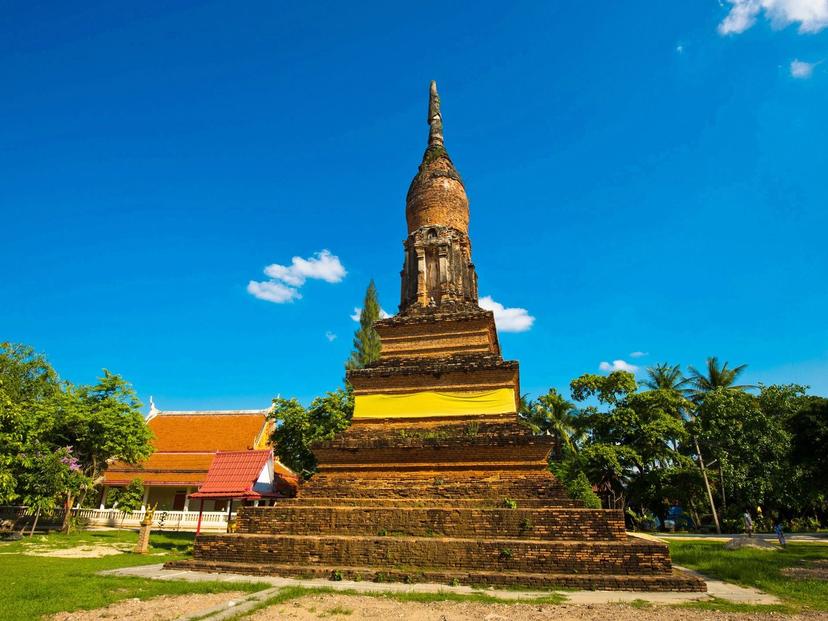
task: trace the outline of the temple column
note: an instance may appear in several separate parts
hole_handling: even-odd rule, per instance
[[[144,491],[142,501],[141,510],[142,512],[146,511],[148,504],[148,502],[150,487],[147,485],[144,486]]]
[[[426,277],[426,258],[424,248],[420,245],[416,245],[415,248],[417,259],[417,267],[418,271],[417,276],[417,299],[420,304],[427,307],[429,301],[428,296]]]

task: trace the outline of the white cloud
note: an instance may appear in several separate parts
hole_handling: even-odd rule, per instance
[[[326,331],[325,336],[329,342],[333,342],[337,337],[337,335],[331,331]]]
[[[263,281],[265,282],[250,281],[247,287],[247,291],[255,297],[267,301],[277,303],[282,303],[291,302],[302,297],[298,290],[274,281]]]
[[[278,264],[271,264],[265,268],[265,274],[275,280],[281,281],[288,285],[298,287],[303,285],[307,279],[319,279],[331,283],[338,283],[346,276],[347,272],[337,256],[331,254],[329,250],[325,249],[317,253],[307,260],[294,255],[290,267]]]
[[[358,322],[360,321],[362,309],[359,307],[354,307],[354,312],[349,316],[353,321]],[[390,318],[392,315],[385,311],[384,309],[380,308],[380,318],[383,319]]]
[[[806,79],[810,78],[817,63],[810,63],[798,60],[793,60],[790,64],[790,75],[795,78],[800,79]]]
[[[794,23],[799,24],[798,31],[802,33],[817,33],[828,26],[828,0],[727,0],[730,9],[727,15],[718,26],[719,33],[723,35],[736,34],[744,32],[755,24],[760,13],[764,12],[765,17],[770,20],[773,28],[782,28]]]
[[[606,372],[623,371],[635,374],[640,369],[637,366],[630,364],[623,360],[615,360],[610,363],[603,360],[599,365],[599,369]]]
[[[629,354],[631,358],[639,358],[644,357],[649,355],[648,352],[638,351],[634,351]]]
[[[503,332],[524,332],[530,330],[536,318],[531,316],[526,309],[520,308],[506,308],[501,304],[493,300],[491,296],[485,296],[479,299],[479,306],[486,310],[493,311],[497,329]]]
[[[276,303],[291,302],[302,297],[298,289],[309,279],[316,279],[331,283],[338,283],[346,276],[347,272],[337,256],[325,249],[306,259],[297,256],[293,257],[290,265],[271,264],[265,267],[264,272],[271,280],[265,281],[250,281],[247,287],[249,293],[260,299]]]

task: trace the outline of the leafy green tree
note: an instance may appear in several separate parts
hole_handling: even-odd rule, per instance
[[[77,461],[72,454],[71,448],[66,447],[56,450],[36,450],[32,452],[24,453],[20,456],[23,467],[19,480],[20,496],[27,507],[36,510],[30,534],[34,534],[41,512],[54,510],[62,499],[77,493],[88,481],[81,472]],[[67,506],[66,516],[69,511]]]
[[[27,345],[7,342],[2,342],[0,346],[0,389],[11,402],[23,405],[50,398],[60,392],[60,381],[57,374],[46,358]]]
[[[125,512],[131,512],[140,509],[143,503],[144,487],[142,480],[139,478],[135,478],[128,484],[122,488],[113,488],[110,498],[115,505],[116,503],[118,509]]]
[[[23,470],[23,460],[19,457],[28,447],[30,453],[37,448],[36,443],[41,431],[32,414],[39,404],[51,402],[60,395],[61,387],[58,376],[45,357],[26,345],[4,342],[0,346],[0,503],[13,502],[19,498],[18,480]]]
[[[744,510],[760,505],[777,509],[780,504],[788,505],[796,499],[787,496],[785,488],[793,489],[793,474],[789,467],[791,436],[787,428],[787,420],[798,407],[798,400],[802,397],[803,388],[799,386],[761,386],[759,397],[726,387],[717,388],[707,393],[699,405],[698,415],[692,425],[701,442],[707,447],[706,453],[717,461],[722,474],[720,482],[723,508],[731,507],[730,515],[736,516]]]
[[[102,482],[104,472],[109,462],[116,460],[137,464],[152,453],[152,434],[139,409],[141,405],[132,388],[123,378],[104,369],[104,374],[95,385],[74,387],[68,385],[56,403],[48,405],[41,415],[44,427],[49,426],[49,439],[58,445],[71,446],[85,476],[91,481],[91,485],[80,491],[85,495],[91,487]],[[69,498],[70,505],[74,498]]]
[[[824,509],[828,503],[828,430],[828,399],[810,396],[802,399],[801,407],[792,413],[787,422],[787,429],[792,434],[791,458],[792,466],[801,469],[802,475],[799,498],[806,502],[810,510],[820,507]]]
[[[591,374],[585,374],[577,378],[570,383],[570,388],[573,399],[578,402],[582,402],[592,397],[596,398],[601,404],[614,405],[636,391],[637,385],[634,375],[625,371],[615,371],[606,376]]]
[[[379,359],[380,353],[380,338],[374,327],[374,323],[380,319],[381,311],[376,287],[372,279],[366,291],[360,317],[360,327],[356,330],[353,342],[354,349],[346,365],[346,369],[356,369],[363,368],[370,363]]]
[[[296,398],[286,399],[278,397],[273,401],[274,406],[270,416],[276,422],[272,438],[276,452],[283,463],[296,472],[307,477],[315,471],[317,463],[312,448],[315,443],[332,439],[335,435],[349,426],[353,414],[354,400],[352,391],[348,388],[326,393],[325,396],[315,398],[307,410]]]
[[[579,424],[586,433],[587,439],[578,454],[584,472],[592,483],[598,486],[616,508],[623,508],[626,503],[648,508],[663,520],[666,513],[667,488],[674,473],[693,465],[676,449],[687,437],[681,413],[685,400],[681,395],[669,390],[655,390],[636,392],[637,385],[631,373],[619,371],[606,376],[587,374],[576,379],[570,384],[575,401],[584,401],[592,397],[607,408],[604,412],[593,406],[586,406],[578,416]]]

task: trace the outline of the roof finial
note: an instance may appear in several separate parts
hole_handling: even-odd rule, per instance
[[[436,81],[432,80],[430,84],[430,91],[428,117],[427,121],[430,126],[429,141],[429,146],[435,145],[438,146],[443,146],[443,133],[442,118],[440,110],[440,100],[437,91]]]
[[[150,396],[149,401],[150,405],[150,409],[148,414],[146,420],[149,420],[155,417],[159,412],[154,401],[153,396]]]

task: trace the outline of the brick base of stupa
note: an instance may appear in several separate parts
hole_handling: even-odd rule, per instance
[[[333,440],[315,448],[320,468],[295,499],[279,501],[275,507],[246,507],[239,509],[236,534],[202,534],[197,538],[192,559],[170,562],[167,567],[205,571],[300,577],[328,577],[382,581],[429,582],[531,587],[657,591],[705,591],[705,583],[695,576],[673,569],[666,544],[627,536],[621,511],[588,509],[570,498],[547,468],[546,459],[553,447],[553,438],[536,436],[511,417],[474,417],[446,420],[384,420],[357,422]]]

